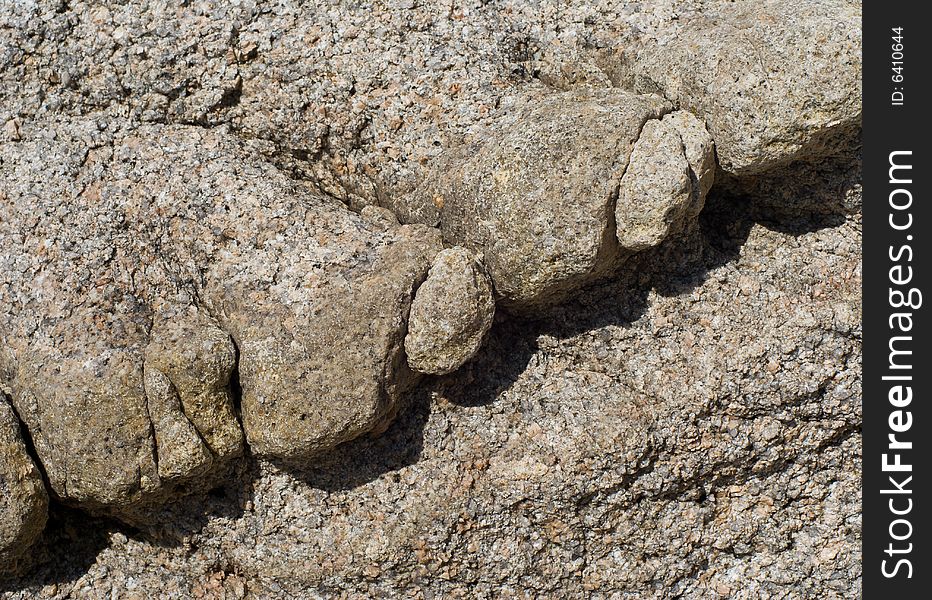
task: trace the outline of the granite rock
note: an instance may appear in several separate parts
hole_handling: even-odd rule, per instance
[[[370,430],[390,413],[400,393],[415,378],[404,363],[403,342],[410,302],[439,246],[439,234],[425,227],[373,227],[338,202],[322,198],[248,155],[238,142],[222,132],[182,126],[144,126],[131,132],[100,133],[94,123],[76,121],[34,128],[19,142],[3,146],[2,256],[5,280],[0,292],[3,337],[12,354],[4,370],[16,407],[29,428],[53,489],[65,501],[116,512],[164,495],[173,481],[200,477],[243,452],[243,436],[234,411],[229,382],[236,364],[242,393],[242,425],[254,453],[280,458],[306,457]]]
[[[714,177],[715,159],[712,139],[700,121],[687,112],[675,111],[658,97],[625,92],[587,90],[527,96],[492,126],[438,160],[434,170],[414,193],[399,199],[405,215],[440,224],[446,243],[461,244],[483,254],[501,304],[512,311],[527,313],[543,306],[555,304],[583,286],[612,272],[626,256],[653,247],[697,218]]]
[[[0,0],[0,381],[26,425],[19,434],[49,472],[52,511],[45,535],[28,552],[39,566],[0,588],[3,599],[133,597],[633,597],[850,598],[860,582],[860,201],[858,144],[860,3],[855,0],[715,0],[428,2],[82,2]],[[669,203],[670,233],[659,245],[628,256],[611,230],[605,253],[572,272],[561,266],[521,318],[502,310],[477,355],[451,374],[417,380],[403,359],[407,309],[441,244],[436,231],[394,222],[441,225],[442,171],[455,176],[494,140],[521,140],[521,125],[546,140],[546,124],[525,117],[553,111],[571,139],[553,141],[564,162],[551,161],[531,190],[574,181],[562,168],[573,166],[592,189],[567,194],[595,211],[584,229],[614,226],[615,201],[603,202],[624,176],[605,155],[572,153],[574,140],[624,140],[626,165],[640,136],[638,104],[648,101],[653,121],[676,127],[692,190]],[[321,385],[337,377],[340,364],[355,366],[360,388],[333,391],[363,402],[327,405],[333,418],[315,423],[295,382]],[[150,498],[156,511],[132,527],[58,505],[64,503],[120,516]],[[227,391],[260,452],[226,460],[240,426],[230,421]],[[575,246],[572,230],[530,240]],[[374,290],[350,292],[370,265]],[[375,405],[374,429],[324,452],[330,444],[364,430]],[[710,131],[725,170],[708,163]],[[602,98],[636,98],[614,114]],[[304,289],[314,289],[324,314],[314,312]],[[568,224],[588,210],[567,202]],[[627,109],[638,117],[611,129]],[[603,270],[616,276],[585,288]]]
[[[681,231],[699,215],[714,174],[714,151],[711,137],[692,115],[678,111],[647,122],[632,150],[627,168],[621,179],[614,214],[617,240],[622,249],[632,252],[642,251],[656,246],[673,233]]]
[[[425,281],[418,289],[411,308],[407,333],[404,343],[409,366],[418,372],[430,374],[444,374],[452,372],[476,354],[488,333],[493,321],[495,304],[491,282],[478,258],[465,248],[454,247],[442,251],[435,258]]]
[[[861,575],[861,386],[860,219],[808,220],[805,231],[785,231],[756,220],[744,199],[725,201],[712,193],[693,238],[642,255],[622,268],[620,276],[530,321],[504,315],[475,359],[447,377],[425,378],[393,425],[378,438],[361,437],[302,469],[283,469],[261,460],[216,493],[167,510],[144,531],[171,534],[178,543],[154,543],[149,536],[73,516],[65,531],[48,540],[54,558],[35,574],[14,583],[8,598],[101,597],[110,593],[188,597],[430,597],[499,598],[506,591],[543,597],[754,598],[789,595],[802,598],[854,598]],[[77,573],[62,581],[59,574],[66,567]]]
[[[645,43],[633,61],[633,87],[640,91],[659,93],[682,109],[691,111],[704,120],[716,143],[719,161],[723,170],[742,177],[758,175],[800,159],[815,160],[839,153],[852,132],[861,128],[861,23],[860,4],[843,0],[770,0],[714,4],[706,10],[689,13],[681,26],[662,37],[662,43]]]
[[[424,201],[439,206],[441,229],[446,243],[462,245],[482,254],[502,306],[522,312],[557,302],[576,289],[611,270],[619,260],[613,212],[619,184],[643,125],[671,110],[659,97],[612,91],[576,91],[528,97],[523,105],[513,108],[496,123],[494,133],[477,135],[440,162],[434,180],[425,186]]]
[[[21,437],[20,426],[7,397],[0,390],[0,573],[15,572],[28,563],[28,551],[41,534],[47,520],[48,496],[40,474]]]

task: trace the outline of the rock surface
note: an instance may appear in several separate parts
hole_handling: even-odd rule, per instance
[[[447,244],[462,244],[483,255],[501,304],[515,312],[526,313],[563,300],[582,286],[610,273],[629,254],[652,248],[696,219],[714,179],[715,159],[713,140],[697,117],[682,111],[670,112],[670,106],[657,97],[616,91],[554,93],[525,99],[526,105],[510,109],[504,116],[437,160],[438,164],[418,189],[391,204],[406,218],[439,225]]]
[[[646,122],[632,150],[628,165],[621,179],[614,212],[616,236],[622,249],[633,252],[642,251],[656,246],[673,233],[681,231],[699,215],[714,174],[714,152],[712,139],[694,116],[678,111],[657,119]]]
[[[47,532],[28,553],[40,566],[0,587],[6,598],[478,597],[853,597],[860,577],[860,369],[859,2],[836,0],[715,0],[432,2],[98,3],[0,0],[0,388],[10,394],[53,488]],[[483,136],[500,142],[536,138],[551,145],[499,150],[528,191],[550,199],[551,222],[511,219],[524,238],[503,235],[497,276],[518,290],[475,356],[454,373],[414,381],[403,350],[409,308],[441,243],[436,230],[396,223],[440,224],[445,203],[423,192],[444,175],[490,186],[448,159],[460,155],[493,173],[495,149]],[[624,170],[643,132],[649,122],[668,151],[643,141],[641,169],[662,157],[689,179],[664,177],[666,193],[631,187],[652,226],[630,257],[613,229]],[[131,529],[82,509],[126,517],[149,498],[151,512]],[[708,129],[725,170],[715,171]],[[553,265],[521,252],[543,248]],[[584,290],[604,270],[617,276]],[[495,219],[475,219],[481,234]],[[607,155],[605,139],[624,149]],[[559,255],[563,244],[582,262]]]
[[[32,577],[14,583],[9,598],[95,598],[109,594],[263,598],[433,595],[496,598],[510,592],[574,598],[621,595],[655,598],[764,597],[855,598],[860,570],[860,221],[853,216],[840,223],[816,219],[790,232],[750,212],[744,198],[729,202],[711,198],[695,237],[629,265],[619,278],[532,322],[510,318],[496,325],[478,357],[458,372],[418,387],[411,406],[382,437],[352,442],[313,467],[287,472],[261,461],[213,495],[166,511],[149,533],[179,541],[157,544],[144,535],[71,517],[50,533],[50,563]]]
[[[844,0],[767,0],[719,5],[689,16],[681,27],[664,43],[643,46],[632,68],[635,88],[640,91],[660,93],[679,107],[703,117],[715,141],[722,169],[740,176],[756,175],[799,159],[815,160],[838,153],[838,143],[860,128],[861,110],[861,4]]]
[[[426,187],[423,200],[439,207],[441,229],[446,243],[461,244],[481,254],[504,306],[523,312],[562,300],[569,293],[609,271],[619,260],[613,211],[619,184],[634,146],[645,124],[671,109],[658,97],[610,91],[597,93],[565,92],[529,99],[526,106],[508,112],[490,133],[480,133],[442,160],[435,177]]]
[[[48,497],[41,476],[21,437],[20,427],[6,396],[0,390],[0,572],[14,571],[19,569],[31,546],[40,536],[47,521]]]
[[[199,476],[242,453],[243,439],[230,397],[230,375],[237,362],[244,430],[255,454],[281,458],[307,457],[374,428],[388,414],[412,375],[404,364],[402,345],[410,301],[440,243],[438,232],[413,226],[375,229],[339,204],[315,195],[249,155],[224,132],[181,126],[145,126],[128,133],[100,133],[94,123],[69,122],[62,126],[24,128],[23,140],[0,147],[3,173],[0,221],[4,284],[0,291],[3,338],[13,355],[5,369],[18,411],[28,425],[55,492],[66,501],[115,510],[161,494],[169,481]],[[92,135],[88,142],[74,133]]]
[[[492,284],[477,257],[461,246],[441,251],[434,260],[425,282],[418,289],[412,305],[405,343],[408,364],[416,371],[429,374],[448,374],[476,355],[491,327],[495,310]]]

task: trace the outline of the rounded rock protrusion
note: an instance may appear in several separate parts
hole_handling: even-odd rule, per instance
[[[416,371],[427,374],[444,374],[452,372],[473,357],[481,346],[492,324],[495,306],[491,282],[483,266],[476,256],[461,246],[441,251],[433,262],[426,280],[417,290],[411,309],[408,332],[404,342],[408,365]]]
[[[634,94],[620,90],[579,90],[530,96],[441,157],[417,196],[423,204],[439,207],[440,226],[445,244],[463,246],[481,255],[495,289],[498,306],[512,313],[530,314],[568,299],[579,289],[612,273],[620,258],[614,234],[613,212],[619,181],[644,124],[669,112],[672,107],[659,96]]]
[[[677,111],[646,123],[632,151],[626,171],[620,182],[618,198],[615,209],[616,235],[621,248],[630,252],[638,252],[657,246],[671,235],[683,229],[688,222],[696,219],[703,206],[714,176],[714,147],[711,137],[697,118],[683,111]]]
[[[746,2],[723,4],[725,8],[700,11],[680,22],[676,35],[663,44],[650,44],[640,50],[632,66],[634,88],[639,92],[660,93],[681,108],[703,117],[716,143],[719,163],[724,171],[740,178],[754,178],[795,161],[818,161],[849,147],[860,127],[862,108],[862,41],[860,4],[843,0],[786,0],[777,2]]]

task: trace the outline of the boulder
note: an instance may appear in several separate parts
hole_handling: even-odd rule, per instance
[[[839,152],[839,144],[847,142],[861,123],[861,5],[842,0],[757,0],[715,5],[684,18],[685,23],[670,38],[643,44],[632,65],[635,90],[660,94],[679,107],[703,118],[715,141],[722,169],[739,176],[754,176],[799,159],[814,160]]]
[[[470,141],[442,161],[427,189],[427,200],[440,207],[440,225],[446,243],[464,246],[482,255],[502,304],[513,310],[525,311],[562,300],[567,294],[609,270],[618,257],[613,211],[619,183],[644,123],[668,113],[671,107],[658,97],[610,90],[550,93],[506,113],[494,128]]]
[[[440,245],[439,232],[423,226],[400,226],[367,220],[277,171],[221,129],[152,125],[125,132],[101,133],[93,122],[77,119],[27,131],[20,142],[0,146],[0,265],[0,332],[11,357],[3,370],[15,407],[34,434],[35,448],[56,494],[68,503],[121,515],[172,496],[178,482],[203,482],[243,451],[244,434],[256,455],[282,459],[304,459],[381,425],[415,375],[404,362],[403,343],[411,301]],[[241,391],[241,430],[233,391]]]

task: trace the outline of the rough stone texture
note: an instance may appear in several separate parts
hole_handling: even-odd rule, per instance
[[[716,159],[714,141],[704,124],[696,117],[687,111],[679,110],[664,116],[663,120],[664,124],[671,125],[677,132],[684,146],[685,157],[689,166],[692,191],[693,196],[687,212],[686,218],[691,221],[701,212],[705,198],[714,183],[716,168]]]
[[[170,480],[197,476],[242,453],[242,436],[232,408],[229,386],[237,351],[244,429],[255,454],[283,458],[306,457],[374,428],[387,414],[412,376],[403,363],[402,341],[411,297],[439,246],[439,234],[423,227],[372,228],[337,201],[321,198],[250,155],[225,133],[184,126],[144,126],[129,132],[100,130],[95,122],[70,121],[23,128],[22,139],[1,146],[3,203],[0,207],[0,241],[4,281],[0,288],[1,330],[12,355],[4,370],[17,409],[29,427],[55,493],[67,501],[115,509],[159,494]]]
[[[444,374],[452,372],[476,354],[492,325],[495,309],[492,285],[479,258],[461,246],[442,251],[435,258],[426,280],[417,291],[412,305],[405,345],[408,365],[417,371],[430,374]]]
[[[100,289],[160,296],[180,279],[182,303],[124,304],[94,325],[138,342],[116,354],[105,344],[86,347],[87,356],[124,370],[134,390],[111,461],[91,447],[69,447],[128,490],[140,468],[159,477],[159,491],[177,487],[203,492],[214,484],[202,465],[209,445],[227,440],[221,427],[211,441],[198,428],[228,422],[220,416],[230,337],[238,355],[230,391],[283,388],[298,367],[262,370],[276,344],[256,344],[253,363],[239,364],[248,346],[314,317],[285,310],[307,267],[300,253],[338,247],[337,258],[361,267],[377,248],[427,247],[413,290],[440,244],[399,228],[381,207],[392,208],[403,223],[439,220],[436,204],[415,201],[426,177],[463,144],[552,98],[618,96],[647,83],[646,65],[676,59],[662,77],[674,82],[691,71],[710,83],[708,102],[735,109],[724,90],[741,91],[759,114],[699,112],[729,164],[751,166],[718,172],[698,224],[629,259],[613,281],[568,294],[567,303],[523,321],[502,310],[484,348],[458,372],[424,381],[406,393],[388,386],[399,419],[379,437],[362,436],[298,467],[246,455],[219,489],[180,500],[132,529],[52,503],[47,533],[31,551],[41,567],[0,587],[3,598],[463,597],[855,597],[860,575],[860,187],[856,113],[859,2],[716,0],[428,2],[151,2],[101,3],[0,0],[0,129],[4,182],[37,189],[13,222],[39,228],[29,249],[0,230],[0,294],[19,293],[6,274],[59,257],[77,283],[106,264],[120,284],[75,288],[69,298],[112,308],[120,297],[103,297]],[[190,249],[151,245],[152,236],[116,221],[107,200],[58,202],[42,192],[69,186],[93,199],[96,180],[144,210],[166,210],[151,223],[176,224],[165,240],[203,225],[216,245]],[[291,209],[305,202],[325,226],[351,232],[331,246],[316,236],[288,237],[303,227]],[[688,165],[703,190],[705,143],[678,127]],[[273,421],[276,436],[308,431],[285,400],[284,418]],[[181,448],[162,470],[149,459],[161,435]],[[245,206],[246,217],[199,212],[178,198],[202,198],[210,208]],[[404,316],[374,348],[399,357]],[[87,416],[109,408],[54,387]],[[204,255],[234,245],[243,252],[217,268]],[[35,430],[30,427],[39,456],[43,437],[68,439],[70,429]],[[382,311],[384,298],[368,299],[340,317]],[[764,81],[747,40],[758,46],[765,64],[782,68]],[[755,129],[767,121],[789,138],[781,145]],[[20,368],[0,352],[3,386]],[[223,299],[254,298],[255,316]],[[75,244],[66,259],[56,254],[55,239]],[[329,282],[346,262],[321,265]],[[63,277],[53,268],[33,286]],[[797,100],[812,102],[802,114],[791,110]],[[63,317],[48,310],[42,328]],[[33,406],[16,400],[25,421]],[[726,27],[753,24],[737,36]],[[139,406],[144,391],[156,403]]]
[[[620,182],[614,214],[617,239],[622,249],[637,252],[657,246],[672,233],[680,231],[700,213],[714,174],[714,150],[711,138],[694,116],[678,111],[657,120],[647,121],[632,150],[628,165]]]
[[[644,44],[632,66],[635,89],[662,94],[680,108],[694,112],[705,120],[717,146],[721,168],[741,176],[755,175],[798,159],[817,159],[839,152],[838,143],[861,126],[861,3],[844,0],[767,0],[712,6],[685,19],[685,24],[661,43]]]
[[[41,534],[47,520],[48,496],[39,472],[22,439],[19,424],[6,395],[0,390],[0,573],[20,570],[24,562],[28,562],[27,554],[31,546]]]
[[[458,148],[447,151],[416,191],[399,197],[391,206],[404,218],[439,225],[448,244],[462,244],[482,253],[502,304],[513,311],[525,313],[560,301],[586,284],[610,272],[629,254],[654,247],[697,217],[714,178],[715,160],[713,140],[697,118],[680,110],[667,114],[671,108],[657,97],[616,91],[552,93],[539,97],[532,93],[523,106],[512,107],[504,117],[469,137]]]
[[[144,389],[158,456],[158,475],[166,481],[195,474],[201,469],[208,468],[215,457],[236,457],[242,450],[242,433],[233,410],[233,400],[229,387],[236,360],[236,350],[229,336],[213,324],[199,311],[190,308],[185,313],[155,320],[150,335],[150,341],[144,353]]]
[[[614,203],[631,153],[644,124],[670,110],[659,97],[636,95],[620,91],[596,92],[557,92],[528,100],[527,106],[511,110],[495,125],[492,133],[478,134],[443,160],[436,177],[427,187],[425,198],[440,208],[440,225],[445,242],[464,245],[483,255],[496,291],[504,306],[523,311],[559,301],[584,284],[609,271],[620,257],[616,241]]]
[[[750,212],[744,198],[709,201],[697,233],[629,265],[618,281],[602,285],[533,322],[509,318],[497,324],[477,359],[459,371],[418,388],[411,405],[383,436],[342,446],[322,464],[299,471],[283,471],[261,461],[214,496],[166,511],[146,535],[67,515],[51,531],[48,567],[10,586],[7,598],[145,596],[155,591],[177,597],[239,598],[433,596],[497,598],[502,596],[688,598],[856,598],[860,573],[860,223],[858,217],[773,222]]]
[[[709,102],[737,110],[702,113],[726,157],[733,153],[728,140],[754,146],[765,123],[787,133],[817,132],[860,111],[860,3],[854,0],[653,0],[637,2],[597,0],[568,4],[563,0],[451,3],[390,0],[377,5],[304,2],[197,3],[188,11],[168,2],[68,6],[56,0],[25,2],[3,1],[0,53],[5,67],[0,77],[0,123],[15,134],[17,122],[62,114],[106,113],[132,121],[231,126],[245,136],[267,141],[263,150],[274,162],[354,206],[392,202],[415,185],[423,167],[483,122],[494,118],[542,82],[559,90],[584,85],[634,87],[634,64],[641,79],[662,77],[686,85],[689,74],[708,84]],[[747,106],[734,104],[736,91],[742,91]],[[769,158],[780,149],[774,144],[763,144]],[[660,60],[669,70],[647,68]]]

